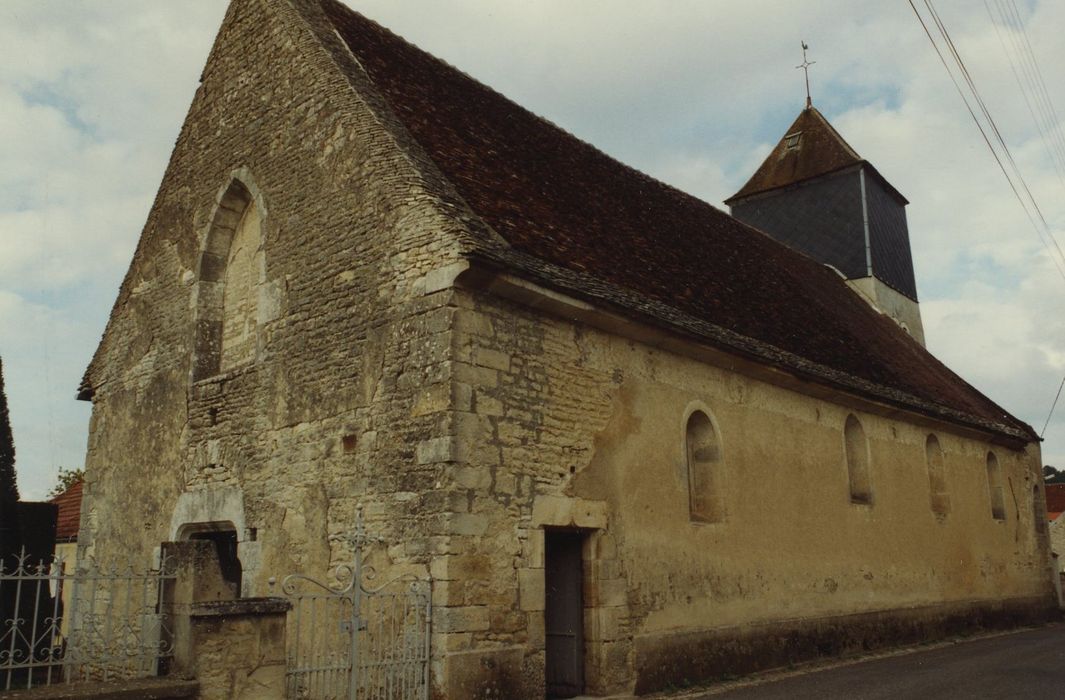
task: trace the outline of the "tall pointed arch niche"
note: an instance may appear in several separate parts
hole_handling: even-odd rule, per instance
[[[219,198],[206,238],[197,273],[196,322],[192,377],[194,381],[225,373],[254,362],[258,354],[261,292],[265,279],[265,261],[262,230],[265,211],[253,181],[248,174],[242,172],[234,176]]]

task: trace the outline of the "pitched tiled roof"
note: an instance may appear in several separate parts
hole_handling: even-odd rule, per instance
[[[1048,516],[1049,520],[1055,520],[1058,515],[1065,511],[1065,484],[1047,484],[1045,488]]]
[[[57,519],[56,540],[59,542],[72,541],[76,540],[78,536],[83,488],[83,482],[79,480],[62,493],[48,501],[55,504],[58,510]]]
[[[955,375],[888,319],[870,308],[830,270],[711,206],[621,163],[333,0],[318,0],[331,23],[398,120],[473,211],[510,245],[494,259],[567,286],[567,291],[613,302],[633,316],[653,319],[812,377],[919,411],[1026,440],[1035,439],[1033,431]],[[797,164],[794,173],[806,176],[861,161],[837,135],[839,146],[814,165]],[[814,134],[825,134],[824,118],[810,109],[795,123]]]

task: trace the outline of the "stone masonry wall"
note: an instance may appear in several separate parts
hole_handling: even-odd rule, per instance
[[[307,20],[310,4],[275,0],[238,0],[231,5],[187,117],[89,377],[94,390],[82,532],[82,545],[99,558],[144,558],[188,525],[216,522],[237,528],[246,595],[270,594],[268,579],[299,571],[318,576],[350,557],[347,545],[328,539],[353,527],[356,504],[364,503],[369,527],[383,538],[369,555],[371,563],[427,572],[430,546],[445,547],[444,503],[436,494],[450,433],[450,292],[427,293],[426,279],[458,256],[456,228],[413,161],[327,53]],[[191,382],[200,262],[218,202],[234,176],[251,192],[260,215],[264,250],[256,345],[253,362]]]
[[[433,561],[443,626],[434,642],[453,656],[450,676],[455,689],[510,687],[516,698],[542,694],[544,597],[543,548],[545,528],[566,527],[584,530],[585,661],[588,691],[606,693],[692,682],[691,668],[651,679],[641,675],[678,656],[678,634],[724,634],[727,640],[779,628],[799,637],[850,614],[882,615],[851,643],[879,643],[860,637],[877,629],[921,630],[940,629],[955,615],[977,621],[985,608],[1045,609],[1049,594],[1047,539],[1037,536],[1025,496],[1040,477],[1038,445],[1019,452],[855,403],[844,396],[832,403],[513,304],[485,293],[468,291],[455,296],[455,392],[467,398],[457,420],[462,451],[449,484],[466,495],[454,498],[464,535],[452,539],[452,554]],[[687,416],[694,408],[708,412],[717,426],[723,451],[723,523],[700,523],[689,519],[684,429]],[[870,444],[872,506],[850,503],[842,431],[849,413],[859,417]],[[934,432],[943,447],[951,513],[939,518],[932,511],[924,441]],[[990,449],[1002,464],[1007,494],[1007,519],[992,519],[984,461]]]

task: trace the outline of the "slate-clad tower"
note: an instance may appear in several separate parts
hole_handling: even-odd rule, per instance
[[[906,200],[871,164],[856,153],[816,108],[809,106],[803,110],[768,157],[741,190],[726,201],[734,217],[764,231],[785,244],[839,270],[853,289],[907,330],[917,341],[924,343],[905,213]]]

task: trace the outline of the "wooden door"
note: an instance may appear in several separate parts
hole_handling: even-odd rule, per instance
[[[548,698],[567,698],[582,694],[584,690],[584,659],[582,542],[584,537],[579,533],[571,531],[546,531],[545,536],[545,581],[546,693]]]

